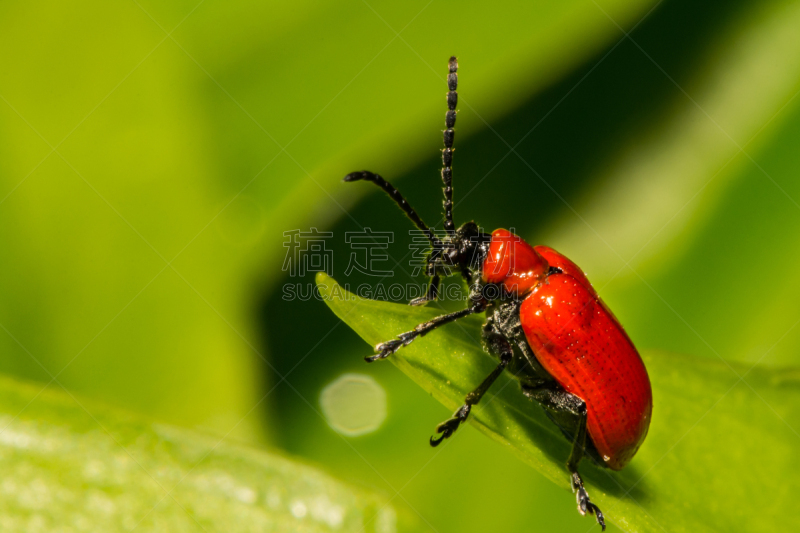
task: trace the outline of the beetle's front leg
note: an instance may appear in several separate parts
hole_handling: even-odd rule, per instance
[[[586,437],[587,412],[585,402],[577,396],[566,391],[556,384],[552,382],[538,387],[527,387],[523,385],[523,393],[530,398],[542,404],[547,408],[557,412],[568,413],[578,418],[571,452],[567,462],[567,467],[571,475],[570,479],[573,492],[575,493],[579,512],[583,515],[587,513],[595,515],[597,521],[604,532],[606,527],[602,511],[590,499],[578,470],[578,466],[584,454]]]
[[[383,359],[394,353],[402,347],[406,346],[418,337],[423,336],[429,332],[441,326],[472,314],[484,311],[486,305],[474,304],[472,306],[460,311],[440,316],[417,326],[412,330],[401,334],[395,339],[381,343],[375,346],[376,355],[371,356],[364,358],[368,362],[373,362],[380,359]]]
[[[410,331],[402,333],[395,339],[381,343],[375,346],[376,355],[371,356],[364,358],[368,362],[373,362],[380,359],[383,359],[394,353],[402,347],[406,346],[418,337],[424,336],[431,331],[441,326],[472,314],[480,313],[486,310],[488,303],[482,296],[479,285],[477,285],[471,289],[469,299],[470,305],[466,309],[448,314],[439,316],[427,322],[420,324]]]

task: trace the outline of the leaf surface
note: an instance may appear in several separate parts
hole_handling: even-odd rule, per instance
[[[239,532],[273,531],[314,532],[388,532],[409,530],[406,514],[396,512],[386,499],[346,485],[312,467],[288,458],[230,444],[192,431],[148,422],[128,414],[86,402],[60,390],[47,390],[0,376],[0,518],[0,529],[5,532],[68,531]]]

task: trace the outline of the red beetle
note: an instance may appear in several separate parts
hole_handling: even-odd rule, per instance
[[[472,221],[456,229],[452,220],[452,161],[457,99],[457,61],[451,56],[449,63],[446,124],[444,139],[442,179],[444,183],[445,236],[440,239],[421,219],[398,191],[380,176],[368,171],[355,172],[345,176],[344,181],[369,180],[383,189],[427,236],[432,246],[426,266],[430,282],[425,296],[412,300],[411,305],[422,305],[436,298],[442,277],[458,271],[470,288],[469,305],[466,309],[437,317],[374,348],[378,354],[365,358],[369,362],[385,358],[433,329],[471,314],[485,312],[488,318],[482,329],[482,338],[487,351],[499,359],[498,367],[468,396],[452,417],[436,427],[440,437],[429,441],[434,447],[453,434],[501,373],[508,368],[520,382],[523,394],[541,404],[549,416],[573,444],[567,465],[581,514],[591,513],[605,531],[604,514],[590,500],[578,471],[578,463],[586,453],[597,463],[615,470],[623,468],[633,457],[647,434],[652,410],[652,393],[646,369],[635,347],[619,322],[599,297],[581,269],[566,257],[546,246],[533,247],[508,230],[499,229],[490,234],[485,233]]]

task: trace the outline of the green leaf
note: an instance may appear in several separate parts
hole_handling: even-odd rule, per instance
[[[800,527],[795,498],[800,488],[800,472],[796,467],[796,452],[800,444],[800,436],[794,428],[800,427],[800,370],[753,368],[659,352],[643,353],[654,391],[654,414],[648,437],[633,462],[620,473],[600,468],[585,460],[580,467],[593,500],[605,513],[608,520],[627,531],[770,531]],[[523,397],[512,377],[505,373],[471,415],[471,424],[493,439],[505,445],[521,459],[566,490],[568,486],[565,462],[571,446],[544,414],[543,410]],[[477,320],[465,320],[430,333],[388,359],[449,409],[456,409],[496,364],[482,349],[477,339]],[[331,278],[321,273],[317,279],[320,294],[333,311],[371,345],[384,341],[438,314],[433,310],[362,299],[346,291]]]
[[[119,531],[206,532],[217,531],[390,532],[409,529],[408,519],[382,498],[348,486],[311,467],[291,459],[226,443],[202,434],[165,425],[148,423],[142,419],[80,400],[68,393],[20,383],[0,376],[0,529],[5,532],[58,531]]]

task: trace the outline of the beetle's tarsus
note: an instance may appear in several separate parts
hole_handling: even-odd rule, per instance
[[[605,532],[606,527],[604,516],[602,512],[597,505],[593,504],[590,499],[580,476],[577,472],[573,472],[571,478],[572,491],[576,493],[576,499],[578,506],[578,510],[582,516],[588,513],[595,516],[597,522]]]
[[[432,447],[436,447],[444,440],[450,437],[455,431],[459,427],[460,420],[453,418],[455,419],[450,419],[438,425],[436,429],[437,433],[442,434],[437,440],[433,437],[430,438],[430,443]]]
[[[431,436],[430,443],[433,448],[434,447],[438,446],[443,440],[449,438],[457,430],[460,425],[466,421],[471,410],[471,404],[464,404],[453,415],[453,417],[437,425],[436,430],[441,436],[437,439]]]
[[[416,331],[401,334],[395,339],[381,343],[375,346],[376,355],[365,357],[366,362],[373,362],[380,359],[384,359],[390,355],[393,354],[402,347],[411,343],[418,334]]]
[[[430,437],[430,445],[433,447],[437,447],[443,441],[448,438],[452,435],[452,431],[447,430],[449,431],[443,431],[441,435],[438,438]]]

